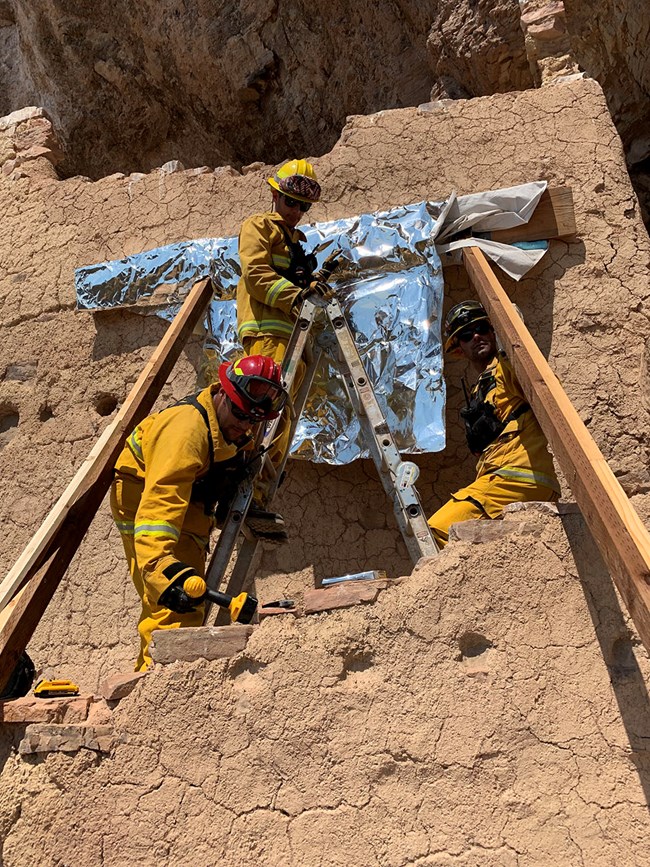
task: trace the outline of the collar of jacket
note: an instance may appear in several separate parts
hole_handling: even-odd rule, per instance
[[[476,389],[481,380],[490,376],[493,375],[497,365],[501,360],[505,358],[505,355],[497,351],[492,360],[488,363],[486,367],[478,376],[473,390]]]
[[[266,215],[271,221],[282,225],[291,233],[293,242],[299,241],[304,242],[307,240],[306,235],[298,228],[292,229],[283,219],[278,212],[270,211]]]

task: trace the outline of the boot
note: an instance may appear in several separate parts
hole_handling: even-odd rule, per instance
[[[252,505],[248,510],[245,522],[247,528],[256,539],[276,543],[284,543],[288,541],[288,536],[286,532],[284,520],[280,514],[262,509]]]

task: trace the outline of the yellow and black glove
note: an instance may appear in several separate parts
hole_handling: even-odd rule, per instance
[[[166,567],[163,571],[163,575],[172,581],[159,597],[158,604],[178,614],[186,614],[194,611],[205,597],[206,586],[204,581],[191,566],[181,562],[176,562]]]
[[[332,296],[333,290],[329,284],[321,280],[313,280],[308,286],[300,290],[296,295],[292,304],[292,309],[301,307],[305,300],[311,297],[322,298],[326,300]]]
[[[191,613],[199,605],[206,600],[229,610],[231,621],[246,624],[251,622],[258,606],[258,600],[244,591],[234,598],[225,593],[208,588],[206,582],[190,567],[185,564],[176,563],[166,569],[177,569],[175,579],[160,596],[159,604],[179,614]]]

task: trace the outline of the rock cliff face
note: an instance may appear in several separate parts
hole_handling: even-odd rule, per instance
[[[523,90],[534,86],[534,78],[528,63],[524,41],[524,34],[520,26],[520,9],[517,0],[461,0],[440,0],[427,41],[427,46],[431,55],[436,82],[432,90],[431,98],[465,98],[515,90]]]
[[[568,27],[570,31],[572,47],[577,61],[586,72],[600,82],[605,93],[614,122],[627,147],[629,161],[634,164],[650,157],[650,59],[647,48],[650,41],[650,19],[647,6],[627,0],[608,0],[604,3],[589,4],[575,0],[565,0]]]
[[[50,0],[37,4],[23,0],[1,0],[0,11],[0,116],[30,105],[45,107],[59,132],[66,156],[58,170],[64,175],[80,174],[95,178],[114,172],[146,171],[175,158],[187,166],[245,165],[257,161],[278,162],[293,154],[323,155],[335,144],[347,116],[422,103],[430,99],[471,97],[530,88],[581,68],[600,82],[626,149],[633,178],[645,202],[648,182],[650,64],[647,59],[648,19],[630,0],[608,0],[596,8],[579,0],[558,0],[423,0],[408,0],[364,5],[335,0],[325,7],[302,0],[260,0],[225,4],[161,2],[123,3],[117,16],[106,4],[81,8],[67,0]]]
[[[347,116],[426,102],[433,88],[434,96],[466,97],[531,87],[534,81],[528,68],[516,0],[483,0],[478,4],[414,0],[364,5],[337,0],[324,7],[304,0],[225,4],[160,2],[124,3],[120,16],[109,6],[79,7],[67,0],[52,0],[36,5],[26,0],[5,0],[0,18],[0,32],[7,52],[0,78],[5,83],[0,115],[33,104],[45,107],[61,133],[67,157],[62,172],[97,177],[117,171],[147,170],[176,157],[189,166],[281,161],[288,154],[324,154],[335,143]]]
[[[68,158],[63,171],[95,177],[117,171],[146,170],[177,157],[189,166],[251,163],[256,160],[279,161],[288,153],[323,154],[334,144],[347,115],[415,104],[427,100],[433,79],[425,44],[427,29],[437,3],[406,0],[388,4],[356,4],[341,0],[323,6],[301,0],[227,4],[162,2],[124,3],[118,16],[110,4],[82,8],[66,0],[49,0],[45,5],[12,0],[14,27],[20,38],[20,57],[13,61],[33,83],[34,102],[45,107],[62,133]],[[0,110],[17,109],[15,93]]]
[[[646,4],[622,0],[609,0],[605,3],[592,4],[573,0],[566,0],[567,24],[570,31],[573,54],[580,66],[600,83],[605,93],[612,117],[625,146],[626,156],[632,179],[645,211],[646,225],[650,225],[650,57],[648,51],[650,40],[650,17]]]

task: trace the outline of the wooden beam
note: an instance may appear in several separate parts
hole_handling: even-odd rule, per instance
[[[650,653],[650,536],[580,417],[504,291],[482,252],[477,248],[464,248],[464,260],[469,276],[488,314],[508,355],[521,386],[547,438],[645,647]]]
[[[128,434],[150,411],[193,329],[203,315],[213,293],[212,282],[207,278],[194,285],[181,308],[135,384],[113,422],[106,428],[72,480],[0,586],[0,611],[5,608],[20,588],[29,583],[0,628],[0,689],[4,686],[17,659],[25,648],[111,484],[113,467]]]
[[[571,236],[576,233],[575,215],[571,187],[559,187],[557,188],[547,188],[542,195],[528,223],[508,229],[496,230],[484,233],[477,232],[475,236],[503,243],[512,243],[516,241],[529,241],[544,240]]]

